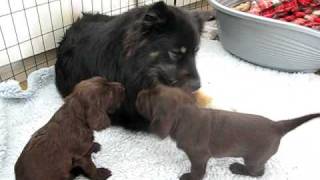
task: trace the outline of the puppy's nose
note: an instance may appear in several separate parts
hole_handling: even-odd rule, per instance
[[[120,92],[124,92],[125,89],[122,85],[118,87],[118,89]]]
[[[125,91],[125,88],[122,86],[118,86],[116,89],[119,94],[123,95]]]
[[[114,89],[119,92],[123,92],[125,88],[124,87],[122,84],[118,83],[116,85],[115,83]]]
[[[122,85],[121,90],[121,99],[124,100],[126,95],[125,89]]]

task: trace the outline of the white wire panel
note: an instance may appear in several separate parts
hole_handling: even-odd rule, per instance
[[[82,12],[101,13],[109,15],[115,15],[123,13],[135,7],[152,4],[161,0],[2,0],[0,2],[0,82],[10,76],[14,78],[17,73],[24,73],[26,77],[28,69],[31,69],[40,67],[43,63],[48,66],[51,60],[55,60],[56,57],[46,52],[56,48],[61,40],[67,28],[80,16]],[[204,0],[163,0],[169,5],[184,6]],[[12,71],[10,75],[8,75],[2,70],[4,65]],[[45,61],[36,59],[39,54],[43,54]],[[20,61],[28,58],[32,58],[27,63]],[[15,68],[17,65],[21,69],[15,72]],[[31,61],[33,61],[34,65],[29,65]],[[39,60],[42,64],[37,64]],[[50,56],[54,59],[49,59]],[[3,78],[4,74],[6,78]]]

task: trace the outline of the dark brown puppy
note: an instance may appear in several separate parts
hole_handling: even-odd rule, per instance
[[[264,165],[271,156],[277,152],[281,139],[286,133],[309,120],[320,116],[320,114],[313,114],[290,120],[278,121],[276,122],[261,116],[249,114],[245,114],[226,111],[200,108],[195,105],[192,98],[188,94],[177,88],[158,86],[150,90],[144,90],[139,93],[136,104],[138,110],[142,115],[151,120],[150,130],[162,138],[166,138],[169,134],[177,143],[177,147],[183,149],[188,156],[191,162],[191,172],[182,175],[180,179],[185,180],[197,180],[202,179],[205,173],[207,161],[211,157],[243,157],[245,164],[235,163],[230,166],[231,173],[252,176],[260,176],[264,174]]]
[[[100,144],[94,143],[93,130],[101,130],[107,128],[111,123],[106,111],[111,112],[118,108],[124,98],[124,89],[120,83],[110,82],[103,78],[95,77],[88,80],[85,80],[76,85],[73,91],[65,100],[65,104],[58,110],[47,124],[33,134],[29,142],[18,159],[15,165],[16,180],[65,180],[74,178],[70,172],[75,168],[79,168],[90,178],[96,180],[103,180],[111,176],[111,172],[107,169],[103,168],[96,168],[91,159],[91,153],[100,151]]]

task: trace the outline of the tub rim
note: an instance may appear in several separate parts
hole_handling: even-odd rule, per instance
[[[288,22],[284,22],[279,20],[274,19],[260,16],[252,14],[245,12],[238,11],[229,7],[223,5],[219,2],[216,0],[208,0],[211,5],[213,5],[216,10],[220,11],[229,15],[240,18],[256,22],[278,27],[279,28],[285,29],[302,32],[310,35],[315,36],[320,39],[320,31],[315,30],[308,27],[306,27],[292,23]],[[243,3],[246,0],[242,0]],[[241,2],[242,1],[238,2],[241,3]],[[320,46],[320,41],[319,44]]]

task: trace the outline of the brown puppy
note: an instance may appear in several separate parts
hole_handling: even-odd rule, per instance
[[[76,85],[73,91],[65,100],[65,104],[58,110],[47,124],[34,133],[15,164],[15,172],[17,180],[64,180],[73,179],[71,172],[74,168],[79,168],[90,178],[96,180],[103,180],[111,176],[111,172],[107,169],[103,168],[96,168],[91,159],[91,153],[100,151],[100,144],[94,143],[93,130],[101,130],[107,128],[111,123],[106,111],[111,112],[118,108],[124,98],[124,89],[120,83],[113,82],[109,82],[103,78],[99,77],[95,77],[88,80],[85,80]]]
[[[177,147],[183,149],[188,156],[191,162],[191,172],[181,176],[180,180],[197,180],[202,179],[205,173],[207,161],[211,157],[243,157],[245,164],[235,163],[229,166],[231,173],[250,176],[260,176],[264,174],[264,165],[271,156],[277,152],[281,139],[286,133],[309,120],[320,116],[320,114],[313,114],[294,119],[275,122],[264,117],[250,114],[245,114],[219,110],[200,108],[195,105],[192,98],[188,94],[177,88],[158,86],[150,90],[144,90],[139,93],[136,103],[137,109],[142,115],[151,120],[150,130],[162,138],[169,136],[177,142]]]

